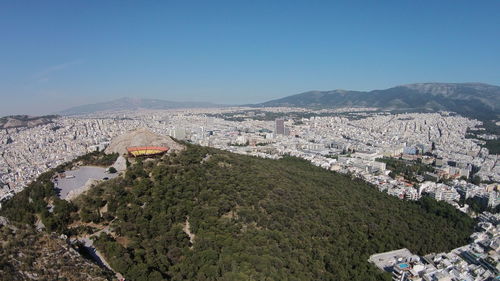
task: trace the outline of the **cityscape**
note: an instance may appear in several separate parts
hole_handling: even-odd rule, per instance
[[[134,129],[146,128],[156,134],[199,145],[212,147],[236,153],[266,158],[278,159],[286,155],[302,158],[322,168],[362,179],[371,184],[380,191],[403,200],[419,200],[424,193],[438,201],[444,201],[461,211],[479,219],[478,227],[480,231],[472,235],[472,242],[449,253],[437,254],[430,257],[419,257],[407,252],[396,252],[382,268],[394,267],[394,273],[400,280],[421,275],[426,280],[483,280],[498,275],[498,269],[493,266],[499,257],[500,230],[498,226],[500,215],[474,210],[466,203],[468,199],[476,200],[484,209],[493,210],[500,204],[500,166],[497,155],[489,153],[482,140],[466,137],[470,131],[482,131],[482,122],[447,112],[429,113],[405,113],[393,114],[368,108],[325,110],[314,112],[299,108],[225,108],[221,109],[197,109],[98,113],[91,115],[58,118],[52,123],[31,128],[16,128],[3,130],[1,134],[1,159],[2,201],[7,200],[42,173],[88,152],[104,151],[112,139]],[[409,173],[394,173],[392,161],[397,161],[397,165],[408,166],[422,165],[427,168]],[[297,117],[305,113],[316,115],[312,117]],[[482,138],[496,138],[483,132]],[[271,121],[268,116],[281,116]],[[423,266],[422,260],[431,261]],[[406,264],[409,268],[401,268],[402,264]]]
[[[72,1],[52,0],[44,1],[5,1],[0,4],[0,183],[0,281],[84,280],[97,281],[500,281],[500,25],[499,0],[343,1],[234,1],[228,0],[206,1]]]
[[[157,111],[106,113],[93,116],[63,117],[50,124],[32,128],[17,128],[3,130],[1,136],[2,147],[1,162],[2,198],[7,197],[20,190],[42,173],[88,152],[99,150],[103,151],[112,139],[134,128],[147,128],[155,133],[196,144],[213,147],[237,153],[269,158],[278,158],[284,155],[300,157],[326,169],[359,177],[375,185],[379,190],[402,199],[418,200],[423,192],[429,193],[437,199],[446,201],[461,209],[457,202],[461,193],[469,197],[480,197],[487,201],[490,208],[494,208],[499,204],[497,190],[500,179],[500,166],[497,155],[491,154],[480,145],[485,141],[466,137],[468,130],[480,130],[481,122],[445,112],[426,114],[392,114],[364,109],[350,109],[320,112],[331,116],[292,119],[284,117],[268,121],[258,120],[259,115],[271,114],[290,115],[308,111],[294,108],[273,108],[254,110],[247,108],[233,108],[229,109]],[[405,177],[401,175],[391,177],[383,158],[401,159],[407,163],[419,163],[433,167],[432,171]],[[475,184],[468,180],[478,176],[481,180]],[[243,121],[230,121],[228,116],[241,119]],[[497,137],[490,134],[482,137]],[[446,183],[437,183],[446,178]]]

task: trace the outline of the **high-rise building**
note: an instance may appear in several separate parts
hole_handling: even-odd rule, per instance
[[[290,129],[287,127],[285,127],[284,130],[284,135],[289,136],[290,134]]]
[[[284,119],[280,118],[279,118],[275,120],[275,134],[279,135],[277,134],[283,135],[285,134],[285,130]]]
[[[181,140],[185,140],[186,138],[186,132],[185,128],[175,128],[170,130],[169,135],[170,136],[177,139]]]
[[[488,195],[488,207],[493,208],[495,208],[499,203],[498,197],[498,193],[495,191],[491,191]]]

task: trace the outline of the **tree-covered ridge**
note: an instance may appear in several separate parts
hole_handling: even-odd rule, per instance
[[[100,231],[100,236],[95,243],[114,269],[130,280],[387,280],[388,276],[366,262],[370,254],[405,247],[419,254],[446,250],[465,244],[473,226],[473,221],[447,204],[425,198],[415,203],[402,201],[379,192],[365,182],[316,167],[303,160],[289,157],[279,160],[273,160],[244,156],[209,148],[189,145],[185,151],[155,159],[141,160],[129,167],[125,175],[98,185],[72,203],[57,198],[51,179],[57,170],[64,170],[78,162],[99,162],[103,155],[99,154],[85,156],[42,175],[25,189],[3,205],[0,214],[18,222],[33,223],[40,218],[49,233],[53,231],[75,237]],[[186,233],[187,221],[194,236],[193,244]]]
[[[53,123],[53,120],[60,117],[57,115],[34,116],[20,115],[14,115],[10,116],[0,117],[0,129],[5,129],[16,128],[27,127],[29,128],[37,126],[46,124]]]
[[[118,157],[117,153],[109,154],[104,154],[104,152],[93,152],[78,157],[72,161],[60,165],[53,169],[41,174],[39,177],[11,199],[2,203],[2,209],[0,209],[0,214],[9,218],[14,221],[30,224],[35,223],[39,218],[48,231],[55,231],[59,233],[71,234],[66,226],[79,218],[76,206],[70,202],[60,199],[52,181],[57,172],[62,172],[74,168],[75,165],[85,165],[108,166],[114,163]]]
[[[402,201],[380,192],[363,182],[316,167],[305,161],[295,158],[272,160],[243,156],[204,147],[190,146],[187,150],[177,155],[166,156],[160,160],[139,162],[130,167],[125,176],[102,184],[80,198],[76,203],[82,221],[109,224],[112,230],[111,235],[101,235],[96,244],[113,268],[132,280],[383,280],[389,278],[366,261],[371,254],[405,247],[419,254],[446,250],[465,244],[473,226],[473,221],[446,204],[427,199],[414,203]],[[187,220],[195,237],[192,245],[183,229]]]
[[[493,120],[498,119],[500,104],[500,86],[477,83],[418,83],[416,84],[402,85],[383,90],[363,91],[348,91],[344,90],[322,91],[311,91],[274,100],[255,105],[262,107],[273,107],[277,106],[294,107],[325,108],[358,107],[368,107],[381,109],[417,111],[421,110],[426,112],[445,111],[457,112],[462,115],[482,120]]]

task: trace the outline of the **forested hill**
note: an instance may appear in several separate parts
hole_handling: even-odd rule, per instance
[[[101,184],[69,206],[58,208],[54,215],[44,212],[54,229],[73,235],[78,232],[67,227],[94,222],[86,231],[96,231],[101,226],[110,225],[110,235],[102,234],[95,243],[112,267],[130,280],[361,280],[391,280],[389,276],[367,262],[370,254],[406,247],[416,253],[422,254],[447,250],[465,244],[473,226],[472,220],[449,205],[428,199],[418,202],[405,202],[380,192],[366,183],[316,167],[305,161],[295,158],[272,160],[244,156],[209,148],[188,145],[187,149],[177,155],[167,155],[161,159],[140,161],[128,168],[126,175]],[[36,196],[35,192],[26,191],[24,199],[19,197],[5,207],[2,213],[21,219],[30,217],[22,214],[31,201],[41,202],[26,195]],[[72,211],[71,216],[64,216],[62,210]],[[190,243],[189,230],[193,235]],[[44,196],[53,196],[46,192]]]
[[[11,224],[0,216],[0,280],[5,281],[38,280],[76,280],[99,281],[108,280],[114,276],[110,271],[102,268],[83,257],[62,239],[55,234],[51,234],[37,231],[30,226],[22,223]]]
[[[290,96],[256,105],[257,106],[289,106],[321,108],[360,107],[369,107],[390,110],[396,110],[432,112],[442,110],[456,112],[463,115],[483,120],[498,119],[500,112],[500,87],[481,83],[418,83],[393,87],[388,89],[368,91],[348,91],[344,90],[324,91],[312,91]]]

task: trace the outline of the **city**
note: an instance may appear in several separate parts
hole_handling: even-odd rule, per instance
[[[414,269],[413,276],[418,276],[418,268],[426,269],[428,276],[454,274],[462,280],[473,280],[471,272],[477,275],[480,265],[463,257],[463,253],[484,255],[481,260],[499,261],[498,247],[500,240],[498,224],[500,216],[471,209],[465,202],[470,198],[484,205],[484,209],[493,210],[500,204],[499,194],[500,166],[497,155],[492,155],[482,146],[481,140],[466,138],[468,130],[480,130],[482,122],[446,112],[432,113],[408,113],[394,114],[366,109],[341,109],[312,112],[313,117],[287,117],[310,111],[294,108],[227,108],[223,109],[204,109],[122,112],[58,118],[52,123],[31,128],[4,129],[0,134],[1,150],[0,166],[3,185],[1,191],[2,201],[7,200],[42,173],[76,157],[92,151],[103,151],[113,138],[134,129],[145,128],[159,135],[170,136],[178,140],[252,156],[277,159],[287,155],[303,158],[322,168],[360,178],[372,184],[381,191],[404,200],[419,200],[424,193],[438,201],[444,201],[469,215],[483,217],[478,226],[484,231],[473,234],[474,242],[445,255],[452,261],[453,270],[448,266],[419,267],[418,260],[411,260]],[[428,168],[416,173],[394,174],[389,165],[391,159],[401,166],[421,165]],[[481,270],[479,275],[485,278],[498,273],[498,269],[487,263],[490,268]],[[267,115],[282,116],[273,120],[265,120]],[[392,266],[396,266],[398,259],[394,259]]]
[[[1,179],[3,183],[2,198],[18,191],[43,172],[88,152],[104,149],[112,138],[135,128],[148,128],[153,132],[196,144],[213,147],[237,153],[277,159],[284,154],[307,159],[317,166],[362,178],[383,191],[403,199],[418,200],[422,192],[430,193],[438,200],[444,200],[460,208],[457,202],[460,197],[459,193],[467,194],[466,198],[477,196],[485,198],[490,208],[494,208],[499,204],[497,190],[500,179],[500,166],[497,162],[498,155],[490,155],[487,149],[481,147],[481,140],[466,138],[466,131],[479,128],[481,122],[450,114],[446,112],[429,114],[390,114],[386,112],[356,113],[349,109],[331,111],[332,116],[266,121],[255,120],[255,111],[247,108],[228,109],[156,111],[112,113],[93,116],[63,117],[50,124],[29,129],[5,129],[1,135],[2,151],[0,161]],[[399,175],[391,177],[384,161],[379,160],[385,158],[400,158],[405,161],[434,166],[431,172],[421,173],[413,181]],[[298,109],[284,108],[268,108],[269,112],[282,114],[295,113]],[[236,111],[243,121],[231,121],[210,116],[229,114],[233,117]],[[475,184],[466,180],[475,176],[482,180]],[[446,183],[435,183],[446,178]]]
[[[344,1],[225,1],[73,1],[51,0],[46,1],[5,1],[0,4],[0,223],[0,280],[144,281],[500,281],[500,21],[498,0]]]

